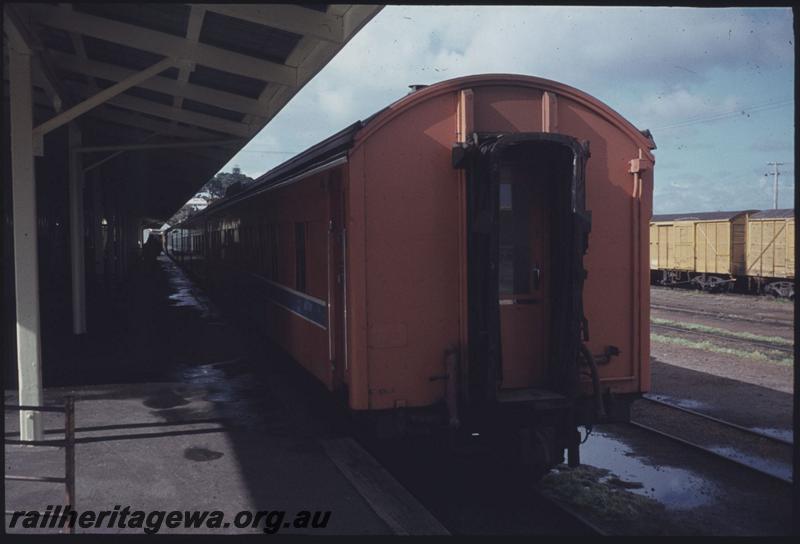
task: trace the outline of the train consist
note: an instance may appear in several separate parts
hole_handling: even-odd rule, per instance
[[[460,78],[417,89],[364,121],[357,122],[265,174],[240,193],[220,201],[167,232],[167,253],[212,291],[221,291],[261,324],[266,333],[330,391],[342,396],[352,414],[404,432],[441,431],[460,441],[497,444],[538,473],[564,460],[578,464],[579,425],[626,416],[626,404],[649,388],[649,302],[647,229],[652,207],[654,141],[600,101],[576,89],[550,80],[514,75],[483,75]]]
[[[754,210],[654,215],[650,224],[650,266],[652,283],[669,286],[693,286],[707,291],[734,290],[790,298],[794,298],[795,250],[795,221],[793,208],[761,211]]]

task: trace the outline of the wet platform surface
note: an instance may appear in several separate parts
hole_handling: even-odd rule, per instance
[[[266,342],[259,341],[259,329],[248,330],[246,321],[230,322],[211,300],[169,260],[162,256],[155,268],[139,271],[103,313],[94,312],[93,338],[77,342],[49,342],[50,360],[45,362],[46,402],[57,403],[67,394],[77,397],[77,509],[110,510],[117,504],[143,510],[223,510],[228,520],[240,510],[332,511],[329,526],[320,532],[343,534],[387,534],[408,532],[402,524],[417,524],[416,534],[440,534],[445,528],[456,534],[586,534],[582,528],[570,525],[510,474],[495,474],[486,459],[457,459],[429,450],[423,440],[364,444],[412,495],[407,500],[432,512],[415,515],[408,504],[393,504],[397,482],[385,485],[371,473],[365,486],[354,482],[350,462],[360,456],[347,423],[323,389]],[[599,478],[603,492],[588,499],[604,508],[598,515],[610,534],[785,534],[790,520],[788,489],[664,441],[623,426],[599,426],[581,449],[586,470],[610,470]],[[6,473],[58,476],[64,468],[61,451],[6,447]],[[6,483],[6,504],[9,509],[38,509],[63,502],[62,485]],[[48,438],[59,438],[60,416],[47,415]],[[611,512],[609,506],[623,493],[641,498]],[[17,421],[14,414],[6,414],[6,437],[16,437]],[[562,488],[574,498],[578,494],[568,481]],[[366,472],[383,470],[376,463],[366,462]],[[6,391],[5,403],[15,403],[15,393]],[[106,532],[142,532],[135,529],[102,529]],[[258,532],[262,529],[229,529],[236,532]],[[406,518],[392,517],[403,510]]]
[[[393,532],[326,453],[325,441],[347,439],[347,433],[334,413],[309,404],[316,397],[298,389],[314,386],[296,378],[288,365],[265,344],[252,344],[223,319],[215,307],[171,261],[162,256],[155,267],[137,272],[107,315],[117,321],[104,327],[105,341],[75,345],[63,351],[63,367],[45,373],[46,403],[58,404],[66,394],[76,398],[76,510],[112,510],[116,504],[142,510],[221,510],[229,521],[239,511],[287,510],[287,518],[302,510],[332,512],[326,529],[281,528],[281,532],[321,532],[343,534],[389,534]],[[63,475],[63,451],[46,448],[6,446],[6,473],[57,476]],[[6,482],[6,509],[43,509],[48,504],[63,504],[64,487],[56,484]],[[46,438],[61,438],[63,415],[46,414]],[[6,413],[6,438],[16,438],[18,425],[16,413]],[[78,531],[142,532],[136,529],[103,528]],[[5,404],[16,404],[16,393],[5,391]],[[219,531],[261,531],[264,527],[241,529],[230,528]]]

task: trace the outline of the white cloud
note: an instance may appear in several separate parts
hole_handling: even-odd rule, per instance
[[[407,93],[409,84],[435,82],[469,74],[493,72],[523,73],[556,80],[579,88],[602,99],[637,125],[653,127],[734,108],[741,103],[752,103],[740,89],[726,89],[722,92],[707,84],[720,72],[735,73],[758,67],[765,71],[794,64],[792,12],[788,9],[606,8],[515,6],[398,6],[387,6],[324,68],[246,148],[300,151],[357,120],[366,117]],[[250,175],[258,175],[290,157],[283,155],[246,152],[233,159]],[[656,135],[660,153],[666,152],[675,133],[671,131]],[[696,134],[698,126],[680,131],[684,140]]]
[[[742,101],[734,96],[718,97],[702,92],[693,92],[685,88],[677,88],[673,91],[662,93],[650,93],[644,96],[641,102],[634,111],[637,117],[644,125],[653,126],[663,124],[678,123],[690,120],[703,119],[735,111]]]

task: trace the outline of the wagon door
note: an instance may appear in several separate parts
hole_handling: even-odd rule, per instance
[[[670,231],[673,227],[670,225],[659,225],[657,228],[657,235],[658,253],[657,268],[671,268],[672,266],[670,261],[674,259],[671,251],[670,250]]]

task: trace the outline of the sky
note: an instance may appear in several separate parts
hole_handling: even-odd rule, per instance
[[[221,170],[228,171],[237,164],[247,176],[257,177],[328,136],[406,95],[409,84],[431,84],[456,77],[482,73],[511,73],[531,75],[565,83],[597,97],[641,129],[650,129],[657,145],[654,190],[654,213],[772,208],[773,200],[772,162],[780,162],[779,208],[794,206],[794,53],[793,14],[789,8],[713,8],[533,6],[387,6],[371,20],[309,84],[299,91],[284,109]]]

